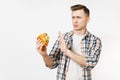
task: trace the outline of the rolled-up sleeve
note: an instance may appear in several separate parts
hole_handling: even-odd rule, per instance
[[[88,51],[86,52],[88,52],[86,56],[85,55],[86,59],[86,64],[88,64],[84,67],[88,69],[93,69],[97,63],[99,59],[101,51],[102,44],[101,46],[101,41],[98,37],[96,40],[92,45],[92,47],[90,47]]]
[[[51,68],[52,69],[57,67],[59,63],[60,55],[59,42],[57,39],[53,47],[52,48],[52,49],[49,55],[54,63]]]

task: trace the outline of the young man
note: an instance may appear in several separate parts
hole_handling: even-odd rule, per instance
[[[59,36],[54,45],[49,55],[47,53],[47,48],[43,46],[43,45],[40,40],[37,40],[37,49],[38,51],[42,56],[47,66],[48,67],[52,69],[58,67],[57,72],[57,80],[92,80],[91,77],[91,71],[95,66],[97,63],[98,62],[101,50],[101,40],[97,37],[89,32],[87,29],[87,22],[88,24],[90,17],[89,19],[89,14],[90,14],[89,10],[86,6],[79,4],[71,6],[72,14],[72,18],[73,30],[64,34],[64,35],[60,32],[59,31]]]

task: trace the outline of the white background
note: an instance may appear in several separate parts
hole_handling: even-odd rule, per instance
[[[45,66],[42,58],[36,49],[36,37],[37,37],[39,33],[46,32],[49,34],[50,38],[50,42],[48,48],[48,52],[50,51],[55,40],[57,39],[58,31],[65,32],[66,32],[72,29],[71,18],[71,14],[70,7],[71,5],[79,3],[84,4],[90,9],[91,13],[91,19],[88,25],[88,30],[97,36],[101,38],[102,42],[102,49],[101,56],[99,62],[96,67],[92,70],[92,76],[93,80],[119,80],[120,78],[120,47],[119,49],[120,41],[120,9],[119,0],[0,0],[0,80],[55,80],[56,76],[56,69],[52,70],[46,67]]]

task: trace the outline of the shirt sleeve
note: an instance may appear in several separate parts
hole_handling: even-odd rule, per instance
[[[56,40],[56,41],[53,46],[51,51],[50,52],[49,56],[50,56],[54,63],[55,64],[53,64],[51,69],[56,68],[58,66],[60,57],[60,51],[59,44],[59,40]]]
[[[102,48],[101,41],[98,37],[95,42],[95,43],[92,44],[92,48],[91,46],[90,49],[86,52],[88,52],[86,56],[86,60],[87,66],[84,67],[88,69],[93,69],[97,63],[99,59],[101,51],[101,46]]]

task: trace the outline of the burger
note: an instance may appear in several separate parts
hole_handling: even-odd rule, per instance
[[[49,37],[47,33],[42,33],[38,35],[37,40],[40,39],[38,40],[42,40],[41,41],[44,46],[48,46],[49,41]]]

